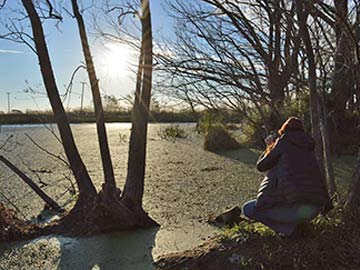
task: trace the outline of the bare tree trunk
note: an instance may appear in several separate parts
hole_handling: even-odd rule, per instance
[[[349,127],[344,120],[346,116],[347,103],[351,97],[354,81],[353,73],[354,67],[353,63],[355,58],[352,38],[348,28],[348,0],[334,0],[335,16],[335,22],[334,26],[336,42],[334,57],[334,62],[335,62],[332,79],[332,84],[331,91],[328,102],[331,133],[331,144],[333,153],[340,154],[345,144],[346,146],[346,131],[351,128],[355,128],[355,126]]]
[[[352,177],[348,194],[348,201],[351,208],[359,208],[360,204],[360,162],[359,162],[357,167],[354,172]]]
[[[83,18],[79,11],[77,0],[72,0],[72,6],[75,17],[77,21],[80,35],[83,52],[85,60],[92,93],[95,112],[96,118],[96,123],[99,143],[104,174],[105,182],[105,186],[115,188],[116,186],[113,168],[110,153],[108,142],[107,134],[105,126],[104,113],[100,94],[98,80],[96,74],[94,65],[88,41],[87,35]]]
[[[137,81],[137,92],[135,96],[135,101],[133,109],[133,118],[129,149],[128,168],[127,177],[124,189],[123,200],[130,207],[141,207],[144,188],[144,184],[146,157],[147,125],[148,126],[149,111],[152,82],[152,37],[151,18],[150,9],[148,0],[141,0],[142,11],[141,14],[142,36],[142,43],[141,45],[142,51],[140,56],[139,69]],[[141,93],[138,92],[141,88]],[[142,83],[139,82],[140,78]]]
[[[323,115],[320,125],[321,132],[323,144],[323,150],[325,175],[327,180],[330,197],[333,197],[337,192],[334,174],[331,158],[329,131],[327,120],[327,114],[323,98],[321,104],[322,111],[322,115]]]
[[[7,159],[4,156],[0,155],[0,161],[4,163],[4,164],[21,178],[46,204],[51,208],[57,211],[62,212],[64,211],[57,203],[42,190],[39,186],[20,170],[12,163]]]
[[[325,175],[322,145],[323,145],[321,136],[320,125],[320,116],[319,103],[317,91],[316,76],[316,69],[315,58],[309,32],[307,26],[307,22],[308,14],[305,9],[304,4],[302,0],[296,0],[296,6],[297,14],[299,22],[300,33],[305,46],[305,50],[307,55],[308,61],[308,71],[310,95],[310,109],[311,119],[312,133],[314,138],[316,142],[316,147],[315,151],[324,177]]]
[[[331,100],[332,98],[332,107],[334,118],[336,125],[339,125],[344,116],[346,108],[346,104],[350,97],[351,93],[351,63],[352,55],[351,41],[346,24],[348,15],[348,0],[334,0],[334,3],[336,15],[335,25],[336,45],[336,49],[334,58],[335,64],[332,83]]]
[[[96,190],[91,180],[87,170],[81,158],[75,143],[71,129],[59,94],[52,67],[40,18],[31,0],[22,0],[22,2],[30,19],[33,36],[42,76],[50,103],[55,117],[66,156],[67,156],[72,171],[75,177],[79,190],[79,199],[89,196],[96,196]]]

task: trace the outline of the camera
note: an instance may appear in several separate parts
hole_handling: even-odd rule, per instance
[[[264,140],[266,145],[270,145],[271,143],[275,142],[275,141],[278,137],[278,133],[275,131],[271,131],[266,137]]]

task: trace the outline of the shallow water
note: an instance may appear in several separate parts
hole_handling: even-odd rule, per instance
[[[220,155],[204,151],[202,147],[202,139],[193,132],[194,124],[179,124],[189,134],[189,138],[172,142],[160,139],[158,132],[169,124],[149,124],[147,166],[143,204],[146,211],[162,226],[158,229],[119,233],[79,239],[60,237],[45,237],[29,242],[2,244],[0,248],[0,268],[7,269],[152,269],[152,263],[158,255],[193,248],[217,232],[203,221],[211,214],[217,213],[228,207],[239,204],[250,198],[255,194],[260,175],[254,172],[252,160],[258,155],[248,150]],[[65,193],[70,184],[71,174],[67,168],[32,144],[26,134],[43,147],[57,155],[63,152],[61,146],[47,129],[40,125],[24,125],[22,126],[2,126],[0,136],[0,145],[9,135],[13,135],[12,144],[8,146],[4,155],[17,165],[41,185],[54,198],[61,204],[69,208],[70,193]],[[27,218],[38,215],[43,207],[43,203],[27,186],[5,167],[0,165],[0,191],[15,204]],[[72,127],[78,147],[95,185],[99,189],[103,180],[95,124],[77,124]],[[126,174],[129,130],[130,123],[113,123],[107,125],[110,148],[118,186],[122,188]],[[6,202],[0,194],[1,201]]]
[[[112,269],[126,269],[130,270],[149,269],[153,269],[153,263],[159,255],[173,251],[185,250],[193,247],[203,242],[205,238],[213,234],[213,229],[204,224],[185,224],[181,229],[151,229],[100,235],[86,238],[70,238],[57,236],[42,237],[32,241],[7,244],[0,244],[0,269],[70,269],[99,269],[103,270]]]

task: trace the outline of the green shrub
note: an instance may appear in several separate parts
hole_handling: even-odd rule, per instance
[[[158,135],[161,139],[170,140],[174,140],[178,138],[181,139],[187,138],[188,136],[188,134],[178,125],[171,125],[171,126],[161,129],[158,131]]]
[[[206,134],[208,131],[212,126],[216,126],[223,125],[224,123],[224,116],[219,112],[210,111],[206,111],[201,117],[198,122],[196,127],[196,131],[200,134]]]
[[[227,150],[231,150],[240,148],[240,144],[236,141],[223,125],[219,124],[220,125],[213,125],[208,128],[205,138],[204,146],[205,150],[212,151]]]

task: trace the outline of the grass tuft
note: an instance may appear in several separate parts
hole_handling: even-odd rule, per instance
[[[360,231],[359,210],[351,211],[342,207],[337,207],[327,216],[320,216],[314,219],[300,237],[290,237],[280,236],[270,229],[259,223],[251,223],[244,221],[234,227],[224,229],[220,241],[224,243],[235,243],[229,251],[232,253],[238,253],[245,257],[251,259],[247,261],[247,269],[271,269],[279,270],[286,269],[360,269]]]
[[[184,139],[188,137],[189,135],[184,131],[186,130],[182,129],[179,125],[171,125],[171,126],[161,129],[158,132],[158,136],[162,139],[170,141],[174,141],[176,139]]]

